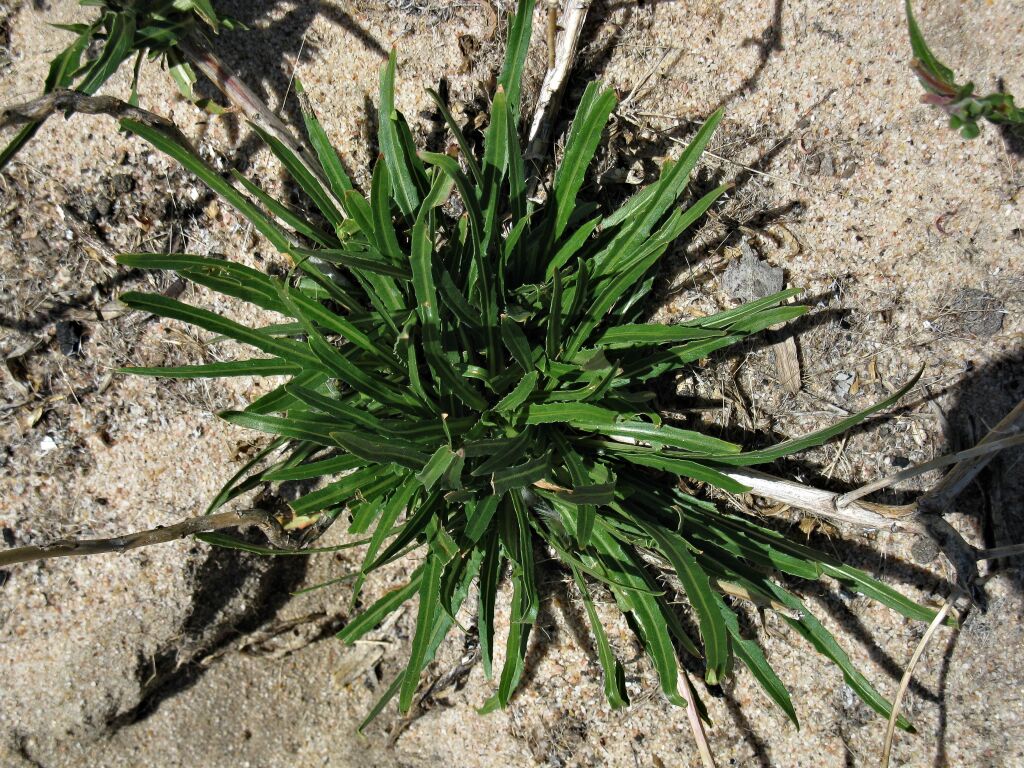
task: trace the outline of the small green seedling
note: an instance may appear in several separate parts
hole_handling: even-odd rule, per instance
[[[969,139],[977,137],[980,133],[979,120],[985,119],[994,124],[1008,127],[1020,134],[1024,134],[1024,111],[1014,105],[1014,97],[1007,93],[993,93],[983,97],[974,96],[974,82],[959,85],[952,70],[936,58],[925,41],[912,12],[910,0],[906,0],[906,11],[910,40],[914,56],[912,67],[926,93],[922,101],[942,108],[949,116],[951,129],[959,130],[963,137]]]

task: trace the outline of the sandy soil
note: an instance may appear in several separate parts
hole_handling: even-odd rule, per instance
[[[570,104],[588,80],[599,77],[628,99],[601,151],[601,196],[614,201],[651,177],[698,121],[722,104],[728,112],[700,178],[738,178],[730,205],[666,259],[659,314],[671,318],[728,305],[720,276],[745,242],[809,293],[818,310],[796,328],[805,381],[796,396],[779,386],[771,351],[758,344],[697,370],[683,388],[732,403],[712,417],[781,436],[799,434],[868,404],[924,366],[922,383],[892,418],[807,455],[786,470],[839,489],[972,443],[1023,397],[1024,157],[990,125],[971,143],[947,130],[940,115],[917,102],[900,2],[811,0],[760,4],[693,2],[595,3],[568,96]],[[325,581],[352,566],[348,556],[272,561],[183,542],[128,555],[22,565],[0,573],[0,764],[16,766],[159,766],[697,765],[684,713],[662,702],[623,622],[603,607],[627,666],[633,705],[620,713],[608,709],[580,605],[553,565],[543,570],[544,606],[522,691],[506,711],[483,717],[474,711],[491,692],[466,638],[455,632],[426,676],[418,715],[406,722],[391,708],[360,738],[354,729],[406,655],[413,617],[408,610],[366,644],[346,650],[330,637],[351,612],[346,587],[289,596],[296,589]],[[218,421],[210,411],[243,403],[255,391],[249,382],[179,384],[112,376],[114,365],[212,360],[227,353],[176,325],[129,314],[98,322],[97,313],[124,287],[167,289],[172,280],[120,270],[111,258],[118,251],[170,248],[225,256],[270,270],[279,258],[188,176],[99,117],[52,121],[0,181],[0,377],[0,527],[8,547],[74,534],[106,535],[171,522],[196,512],[254,450],[253,436]],[[486,3],[233,1],[218,4],[252,28],[221,39],[223,56],[290,117],[295,105],[285,94],[293,71],[301,77],[357,181],[368,178],[377,70],[392,43],[399,49],[399,104],[425,142],[440,140],[423,89],[448,77],[452,101],[473,115],[500,62],[503,15],[494,31]],[[988,613],[972,612],[962,632],[941,631],[919,668],[905,705],[919,733],[897,736],[894,766],[1015,766],[1024,764],[1022,571],[1002,562],[987,583]],[[769,657],[792,692],[803,727],[794,729],[741,670],[720,691],[702,692],[714,721],[710,740],[720,766],[864,766],[877,764],[885,726],[810,649],[770,617],[762,632]],[[1002,75],[1008,90],[1024,95],[1024,7],[1019,0],[921,5],[919,18],[940,56],[988,91]],[[865,673],[890,696],[924,629],[828,583],[802,590]],[[73,0],[0,5],[0,102],[32,97],[64,38],[45,24],[82,16]],[[950,569],[924,547],[891,535],[854,536],[793,521],[794,530],[924,601],[947,598]],[[237,167],[280,189],[280,171],[234,119],[206,119],[177,97],[164,72],[144,67],[143,105],[175,120],[221,168]],[[948,518],[976,544],[998,545],[1023,540],[1021,450],[998,460]],[[369,600],[403,579],[399,562],[369,586]],[[184,297],[203,306],[245,312],[190,286]],[[530,54],[531,87],[535,88],[545,60],[540,45]],[[60,347],[67,334],[83,336],[80,353],[68,357]],[[927,475],[887,496],[894,501],[935,479]],[[124,72],[107,91],[127,95]]]

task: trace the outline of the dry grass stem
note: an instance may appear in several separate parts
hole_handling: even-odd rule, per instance
[[[894,701],[885,736],[882,756],[880,762],[881,768],[889,768],[891,751],[902,700],[910,683],[915,668],[928,644],[951,610],[955,601],[955,597],[944,604],[942,608],[936,615],[927,629],[917,647],[903,675]]]
[[[686,711],[688,723],[690,727],[701,758],[702,765],[706,768],[716,768],[716,764],[708,742],[701,718],[696,705],[696,701],[688,673],[681,668],[679,678],[679,689],[687,704]]]
[[[835,502],[840,510],[853,502],[874,492],[912,478],[929,471],[960,462],[985,456],[1024,443],[1024,433],[1010,437],[988,442],[983,442],[972,448],[952,454],[948,454],[908,468],[892,475],[873,481],[859,488],[839,496]]]
[[[938,482],[935,487],[918,501],[921,511],[930,514],[939,514],[947,509],[952,502],[970,483],[977,475],[994,457],[996,453],[988,453],[960,462]],[[993,428],[977,445],[980,446],[1020,434],[1024,431],[1024,399]]]

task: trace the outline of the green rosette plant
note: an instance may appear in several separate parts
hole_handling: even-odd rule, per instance
[[[474,613],[484,671],[499,678],[484,711],[507,705],[521,678],[540,601],[536,577],[538,554],[556,559],[578,586],[603,671],[605,695],[616,708],[628,702],[624,674],[591,596],[596,584],[612,596],[653,664],[666,699],[682,706],[679,653],[699,659],[708,684],[724,680],[736,658],[749,669],[768,695],[796,724],[797,714],[786,688],[738,619],[745,601],[770,609],[839,668],[847,684],[874,709],[888,717],[891,705],[854,666],[844,649],[778,576],[813,581],[826,576],[915,620],[929,622],[935,614],[866,574],[682,488],[680,482],[737,493],[747,490],[726,473],[730,467],[762,464],[821,443],[897,400],[913,382],[879,405],[815,434],[756,451],[673,422],[659,413],[651,387],[655,381],[808,309],[787,303],[793,289],[718,314],[672,325],[640,322],[660,256],[728,189],[722,185],[685,205],[688,180],[722,115],[713,114],[654,183],[608,214],[578,195],[617,98],[595,82],[586,86],[544,202],[530,197],[519,133],[521,80],[534,2],[518,6],[479,158],[442,101],[431,93],[460,150],[458,157],[416,150],[411,129],[394,104],[395,53],[380,76],[379,157],[367,196],[354,187],[314,113],[306,109],[306,158],[263,131],[263,138],[317,210],[309,217],[287,206],[238,173],[234,184],[208,167],[184,141],[154,126],[126,120],[121,124],[195,173],[295,265],[285,278],[219,259],[184,254],[127,254],[119,260],[130,267],[172,270],[188,280],[277,314],[282,321],[255,328],[158,294],[126,293],[120,299],[131,308],[184,322],[263,353],[227,362],[169,368],[128,368],[129,373],[168,377],[284,376],[286,380],[242,410],[220,413],[227,422],[272,435],[274,440],[225,485],[209,512],[254,489],[292,481],[319,481],[319,486],[289,503],[287,526],[320,532],[336,521],[366,550],[353,585],[353,602],[373,571],[402,557],[411,563],[408,581],[348,620],[338,636],[352,644],[405,603],[417,597],[416,627],[407,664],[370,716],[396,695],[401,711],[409,710],[422,674],[464,609]],[[497,642],[495,608],[503,578],[512,586],[504,666],[491,670]],[[226,546],[249,546],[213,532],[203,538]]]

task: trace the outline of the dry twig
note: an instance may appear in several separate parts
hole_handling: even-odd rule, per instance
[[[1010,556],[1021,553],[1017,545],[990,551],[981,550],[970,544],[940,515],[995,455],[996,451],[1018,444],[1024,427],[1024,401],[1015,407],[976,447],[956,455],[958,463],[934,488],[912,504],[896,506],[860,501],[861,490],[842,495],[779,478],[746,468],[724,468],[723,473],[750,488],[752,494],[804,510],[834,523],[850,524],[860,528],[907,532],[931,537],[956,570],[959,585],[975,599],[981,597],[975,585],[978,579],[977,561]],[[949,463],[935,460],[895,476],[896,480]],[[880,481],[865,487],[875,490],[892,482]]]
[[[214,53],[200,38],[186,37],[179,41],[178,47],[184,56],[220,90],[233,106],[239,110],[249,122],[266,132],[282,143],[298,157],[304,166],[326,189],[330,187],[319,165],[312,160],[310,148],[296,138],[280,118],[248,85],[245,81]]]
[[[278,546],[290,547],[280,525],[269,510],[250,509],[239,512],[226,512],[210,515],[190,518],[171,525],[111,538],[95,539],[62,539],[46,545],[21,547],[0,551],[0,567],[24,562],[64,557],[92,555],[106,553],[121,553],[137,548],[169,542],[199,533],[248,525],[256,525],[262,529],[272,543]]]
[[[958,463],[940,482],[919,501],[920,508],[925,514],[938,515],[945,511],[956,497],[964,490],[977,475],[995,456],[994,452],[976,456]],[[1000,440],[1024,433],[1024,399],[978,443],[978,447]]]
[[[89,96],[77,91],[65,89],[58,89],[26,103],[7,106],[0,113],[0,128],[43,121],[55,113],[64,113],[103,114],[119,119],[131,119],[158,129],[189,146],[188,140],[171,121],[155,113],[132,105],[118,98],[109,96]]]

